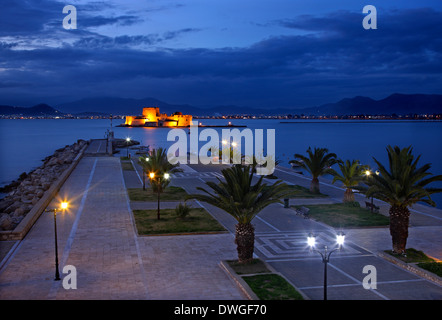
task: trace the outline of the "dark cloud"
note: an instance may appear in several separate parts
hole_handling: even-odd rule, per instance
[[[152,46],[160,44],[165,41],[174,39],[180,37],[183,33],[198,32],[198,29],[190,28],[180,30],[170,31],[160,34],[156,33],[144,35],[127,35],[112,37],[90,33],[82,37],[72,45],[77,48],[93,48],[97,49],[126,48],[141,46]]]
[[[71,44],[65,44],[61,47],[30,50],[17,50],[15,45],[0,42],[0,81],[8,79],[12,83],[32,83],[30,87],[22,88],[0,87],[0,97],[29,92],[50,95],[55,92],[64,99],[72,100],[86,96],[117,95],[138,97],[153,96],[166,101],[199,104],[246,104],[258,106],[309,106],[358,95],[382,98],[394,92],[411,93],[441,93],[442,83],[442,12],[429,9],[406,10],[378,13],[378,30],[363,30],[362,25],[363,14],[345,11],[334,12],[325,16],[303,15],[291,20],[274,21],[273,24],[298,31],[292,35],[270,37],[245,48],[224,48],[216,49],[198,48],[180,49],[166,48],[167,41],[198,30],[189,28],[166,32],[161,34],[129,35],[110,37],[87,32]],[[120,19],[95,17],[96,21],[89,24],[137,22],[136,16],[122,15]]]
[[[144,20],[136,16],[132,15],[124,15],[111,17],[107,17],[99,15],[97,16],[93,16],[83,15],[78,21],[78,28],[82,28],[95,27],[106,25],[114,25],[127,26],[135,24]]]
[[[17,1],[18,0],[2,0],[0,12],[0,36],[8,36],[33,34],[44,30],[45,25],[52,22],[55,19],[60,18],[63,6],[60,2],[49,0]]]
[[[53,32],[61,29],[63,18],[67,15],[63,13],[63,9],[68,3],[52,0],[35,0],[29,1],[7,0],[2,0],[0,14],[0,36],[44,36],[42,35],[50,36]],[[125,14],[106,16],[100,13],[105,9],[110,9],[114,7],[106,2],[93,2],[86,4],[74,4],[77,10],[78,28],[83,29],[108,25],[129,26],[143,21],[144,20],[135,14]]]

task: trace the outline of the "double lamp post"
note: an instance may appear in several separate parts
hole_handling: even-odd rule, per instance
[[[323,252],[320,251],[316,249],[316,238],[313,234],[309,234],[308,238],[307,239],[307,243],[310,248],[311,251],[314,252],[318,253],[321,257],[324,264],[324,281],[323,288],[324,296],[324,300],[327,300],[327,266],[330,259],[331,254],[336,251],[341,250],[342,247],[344,243],[345,238],[345,234],[341,232],[339,232],[336,236],[336,242],[337,246],[335,247],[330,251],[328,247],[329,246],[324,246],[323,251]]]

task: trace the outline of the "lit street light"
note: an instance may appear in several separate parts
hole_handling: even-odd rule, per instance
[[[369,179],[370,179],[372,175],[372,172],[370,170],[366,170],[365,173],[365,174],[368,180]],[[371,208],[370,206],[371,213],[373,213],[374,203],[374,195],[372,195],[371,198]],[[381,171],[377,170],[375,172],[376,175],[379,175]]]
[[[56,217],[57,212],[66,210],[68,207],[68,203],[66,202],[62,202],[59,208],[50,209],[46,209],[45,212],[52,212],[54,217],[54,225],[55,245],[55,279],[53,280],[57,281],[61,280],[60,277],[59,271],[58,252],[57,230]]]
[[[146,173],[144,169],[144,167],[142,171],[143,181],[143,190],[146,190],[145,185],[145,181]],[[145,157],[144,160],[145,162],[149,162],[150,158],[149,160],[149,157]],[[139,161],[142,162],[143,160],[144,159],[140,157]]]
[[[129,151],[128,153],[129,145],[131,140],[128,136],[126,139],[127,149],[127,158],[129,158]]]
[[[307,243],[310,248],[310,250],[316,252],[321,255],[322,261],[324,264],[324,300],[327,300],[327,267],[331,254],[336,251],[341,249],[344,243],[345,239],[345,234],[341,232],[339,232],[336,236],[336,243],[338,246],[332,250],[328,252],[328,247],[324,245],[324,252],[320,252],[319,250],[315,249],[314,249],[316,245],[316,239],[314,235],[310,234],[307,238]]]

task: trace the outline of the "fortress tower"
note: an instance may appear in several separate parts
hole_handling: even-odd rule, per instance
[[[144,109],[143,107],[142,116],[126,116],[125,126],[134,126],[157,127],[185,127],[189,126],[192,122],[192,115],[184,115],[180,112],[176,112],[169,116],[166,114],[161,114],[158,107],[149,107]]]

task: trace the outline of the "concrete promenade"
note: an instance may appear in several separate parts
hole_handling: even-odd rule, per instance
[[[68,199],[70,207],[67,213],[57,215],[58,243],[61,279],[69,273],[62,274],[63,266],[68,265],[75,266],[77,273],[77,289],[64,290],[61,281],[54,281],[54,229],[53,214],[47,213],[42,215],[25,238],[19,242],[9,243],[11,250],[0,271],[0,299],[162,299],[166,300],[187,299],[217,299],[224,300],[245,298],[240,291],[219,266],[220,259],[232,258],[236,252],[231,234],[221,234],[197,236],[159,237],[137,237],[135,230],[120,163],[119,157],[84,157],[59,192],[59,197],[48,207],[57,207],[60,199]]]
[[[220,260],[236,258],[236,249],[233,241],[235,220],[220,209],[201,203],[229,232],[224,234],[143,237],[137,236],[131,211],[134,206],[152,205],[130,203],[125,188],[142,187],[141,170],[134,160],[136,171],[122,171],[119,157],[96,157],[92,154],[82,159],[49,207],[56,207],[61,199],[67,199],[71,205],[67,213],[57,215],[58,240],[61,278],[67,276],[61,272],[66,265],[75,266],[77,273],[77,289],[64,290],[61,281],[54,281],[54,233],[53,214],[44,213],[23,240],[0,243],[6,250],[0,268],[0,299],[92,299],[237,300],[246,298],[219,266]],[[377,252],[392,247],[388,228],[345,229],[347,243],[344,250],[333,254],[328,269],[328,299],[356,300],[360,299],[381,300],[409,299],[414,300],[442,300],[442,287],[402,269],[378,256]],[[319,255],[309,252],[306,245],[306,236],[310,231],[316,234],[321,245],[333,243],[335,230],[323,224],[296,216],[293,211],[276,203],[262,211],[254,221],[256,232],[256,255],[269,263],[311,299],[322,299],[323,266]],[[419,249],[442,260],[442,210],[417,205],[412,215],[408,247]],[[173,175],[171,184],[183,187],[189,193],[196,192],[198,186],[204,186],[206,181],[216,181],[221,166],[183,166],[184,172]],[[343,190],[323,180],[320,191],[330,196],[326,199],[317,199],[318,202],[341,202]],[[289,183],[309,186],[309,179],[282,167],[274,173]],[[377,271],[377,290],[363,289],[362,282],[366,275],[362,271],[365,265],[375,266]],[[294,199],[290,204],[309,204],[315,199]],[[387,206],[377,202],[382,211],[388,210]]]

